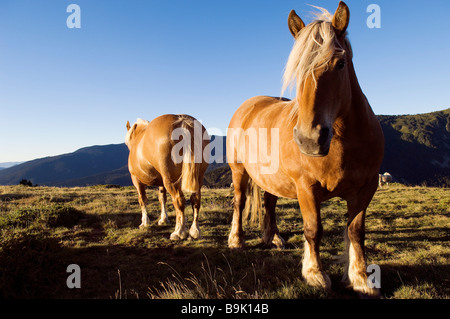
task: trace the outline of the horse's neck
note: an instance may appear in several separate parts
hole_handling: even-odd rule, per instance
[[[342,134],[355,136],[354,131],[359,132],[359,134],[363,134],[373,126],[375,116],[366,97],[362,91],[358,81],[352,64],[350,64],[350,79],[352,94],[351,104],[347,112],[341,115],[336,122],[338,132],[342,131]],[[340,128],[345,128],[345,130],[340,130]]]

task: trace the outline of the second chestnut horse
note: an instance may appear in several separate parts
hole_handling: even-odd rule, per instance
[[[186,239],[189,235],[195,239],[201,237],[198,221],[201,199],[201,188],[203,184],[203,177],[208,165],[209,147],[209,136],[205,128],[194,118],[188,115],[178,115],[169,114],[158,117],[150,122],[140,119],[132,126],[127,122],[126,144],[130,150],[128,166],[133,183],[137,190],[142,214],[141,228],[148,226],[149,221],[146,208],[147,201],[146,186],[159,186],[159,200],[161,204],[161,217],[158,223],[163,224],[167,222],[166,201],[166,189],[171,196],[176,213],[176,221],[175,230],[169,237],[173,240]],[[189,234],[186,227],[184,191],[192,193],[190,199],[194,215],[193,222]]]

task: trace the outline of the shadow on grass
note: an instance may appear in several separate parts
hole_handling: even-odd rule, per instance
[[[12,193],[10,194],[1,194],[0,197],[0,203],[1,201],[5,202],[9,202],[26,198],[32,197],[32,194],[20,193]]]
[[[154,291],[161,290],[162,284],[181,283],[195,292],[201,287],[204,294],[200,297],[219,298],[238,298],[240,293],[245,296],[280,297],[286,297],[284,290],[297,291],[293,296],[297,298],[355,298],[358,297],[340,283],[341,274],[332,274],[333,292],[325,295],[300,283],[300,265],[301,251],[281,251],[262,249],[257,246],[237,251],[224,248],[202,248],[184,247],[182,243],[174,243],[171,247],[157,248],[147,248],[118,245],[101,245],[85,248],[64,248],[56,239],[41,233],[25,235],[6,244],[0,253],[0,298],[7,298],[148,298],[149,287]],[[391,297],[401,286],[416,286],[421,283],[432,283],[437,294],[443,293],[448,295],[450,265],[429,265],[409,266],[388,264],[382,266],[382,296]],[[66,271],[69,264],[78,264],[81,269],[81,289],[68,289],[65,281],[69,275]],[[332,261],[324,259],[324,263],[326,270],[331,265]]]
[[[102,216],[88,216],[72,229],[86,241],[86,247],[77,248],[65,246],[54,234],[52,229],[28,228],[3,241],[0,252],[0,298],[138,298],[148,298],[149,287],[153,296],[165,297],[162,292],[180,293],[170,289],[182,287],[187,289],[189,297],[204,298],[358,298],[340,282],[343,270],[343,265],[336,265],[332,258],[323,258],[324,269],[330,274],[333,290],[330,294],[310,287],[301,282],[301,264],[302,248],[288,243],[286,251],[268,249],[255,240],[260,235],[258,230],[247,231],[248,247],[241,250],[231,250],[226,247],[227,237],[220,233],[203,236],[206,243],[212,242],[218,247],[208,247],[209,244],[190,242],[173,242],[167,239],[173,230],[173,224],[160,227],[153,224],[149,230],[135,233],[139,240],[127,244],[108,244],[104,239],[106,231],[102,225],[107,219],[112,220],[118,228],[126,231],[127,226],[137,230],[141,213],[121,213]],[[436,296],[448,295],[450,265],[397,265],[393,261],[382,265],[382,296],[393,297],[403,287],[416,287],[428,282],[432,285]],[[69,289],[65,283],[69,274],[66,270],[69,264],[78,264],[81,269],[81,289]],[[288,232],[282,234],[286,240],[291,236],[300,234]]]
[[[450,298],[450,265],[436,265],[432,264],[410,265],[406,265],[386,264],[381,267],[381,283],[383,295],[388,298],[405,298],[409,299],[414,298],[426,299],[431,298]],[[407,290],[416,290],[411,292]]]
[[[394,236],[392,230],[378,230],[367,232],[373,234],[374,234],[380,237],[379,241],[387,241],[391,243],[407,243],[413,241],[443,242],[447,242],[450,240],[450,236],[448,232],[448,228],[444,227],[431,227],[424,229],[413,228],[407,227],[397,227]],[[405,236],[398,235],[400,234],[398,233],[405,234]]]

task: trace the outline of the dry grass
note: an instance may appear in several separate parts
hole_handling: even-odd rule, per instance
[[[342,236],[345,223],[345,202],[336,198],[323,204],[322,215],[324,230],[321,254],[324,265],[332,280],[334,290],[328,293],[305,285],[301,280],[302,222],[297,201],[280,199],[277,206],[279,228],[288,245],[284,251],[268,249],[261,244],[259,229],[246,225],[247,249],[231,252],[227,247],[227,237],[230,229],[232,197],[228,189],[212,189],[203,191],[200,225],[203,238],[195,241],[172,242],[169,237],[174,225],[158,226],[159,207],[156,190],[148,190],[151,226],[144,230],[137,229],[141,218],[135,190],[131,188],[111,188],[102,186],[82,188],[59,188],[12,186],[0,186],[0,298],[271,298],[356,298],[354,294],[340,283],[344,266],[335,262],[336,256],[342,254],[344,246]],[[377,192],[369,209],[366,241],[368,262],[380,265],[383,298],[450,298],[449,263],[450,189],[393,185]],[[81,268],[81,289],[69,289],[66,285],[66,266],[77,263]],[[174,222],[173,208],[169,199],[169,219]],[[192,219],[192,209],[187,207],[188,225]]]

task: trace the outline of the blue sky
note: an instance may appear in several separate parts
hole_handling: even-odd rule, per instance
[[[323,7],[334,13],[339,1],[243,0],[164,0],[103,1],[97,0],[0,0],[0,162],[27,160],[70,152],[82,147],[124,142],[126,120],[133,122],[139,117],[150,120],[164,113],[187,113],[201,120],[211,133],[225,132],[232,115],[242,102],[255,95],[280,95],[283,69],[294,40],[287,29],[287,16],[293,8],[307,22],[311,21],[311,8],[307,3]],[[417,114],[450,108],[450,26],[449,22],[450,2],[445,0],[419,1],[382,1],[347,0],[351,13],[349,36],[354,52],[354,63],[360,84],[376,114]],[[81,7],[81,29],[68,29],[66,7],[73,2]],[[377,3],[381,9],[381,29],[367,28],[367,5]]]

